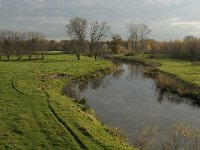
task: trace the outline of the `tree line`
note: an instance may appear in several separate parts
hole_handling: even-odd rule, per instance
[[[146,47],[146,41],[148,38],[148,36],[151,31],[146,24],[128,24],[127,26],[127,30],[129,34],[129,36],[128,41],[123,41],[121,35],[111,33],[111,29],[107,22],[105,21],[101,22],[97,21],[91,22],[88,25],[88,22],[86,19],[79,17],[74,17],[76,18],[72,18],[66,26],[67,31],[67,35],[71,38],[70,43],[73,50],[76,55],[78,60],[80,59],[80,54],[87,52],[90,56],[94,56],[95,60],[96,60],[99,55],[103,53],[103,54],[107,51],[111,50],[111,52],[115,53],[119,53],[120,51],[124,51],[128,49],[130,49],[133,51],[140,51],[145,49]],[[110,41],[105,42],[106,37],[110,37],[113,39]],[[89,26],[89,40],[87,37],[88,26]]]
[[[72,18],[66,26],[66,31],[69,38],[70,36],[70,40],[63,40],[59,42],[53,40],[49,40],[51,41],[45,39],[45,35],[39,32],[21,32],[9,30],[0,30],[0,61],[4,55],[9,60],[12,55],[16,56],[18,60],[21,60],[23,55],[27,55],[31,61],[33,55],[37,55],[37,57],[41,55],[40,59],[44,59],[44,53],[47,51],[54,51],[59,50],[65,52],[65,53],[76,54],[78,60],[80,60],[80,55],[86,55],[93,56],[96,60],[98,56],[104,56],[109,53],[113,53],[117,54],[126,52],[130,50],[135,51],[140,51],[146,49],[146,42],[148,38],[148,35],[151,31],[146,24],[128,24],[127,29],[129,36],[128,40],[123,40],[120,34],[110,32],[111,28],[106,21],[99,22],[99,21],[88,22],[86,19],[80,17]]]
[[[8,30],[0,30],[0,61],[2,58],[2,56],[6,56],[8,60],[10,60],[10,56],[15,55],[16,55],[18,60],[20,60],[22,59],[22,55],[27,55],[30,60],[32,59],[32,55],[37,54],[37,55],[41,54],[41,59],[44,59],[44,52],[46,49],[46,44],[45,35],[39,32],[27,32],[21,33],[16,31]]]
[[[152,57],[168,57],[177,59],[194,60],[200,60],[200,39],[197,38],[191,35],[185,37],[181,40],[177,40],[166,42],[164,41],[160,42],[153,40],[152,39],[150,43],[149,42],[150,50],[148,53],[150,53]]]
[[[80,54],[85,53],[89,54],[89,56],[94,56],[95,59],[97,59],[97,56],[103,54],[107,52],[114,53],[114,54],[131,52],[138,53],[149,53],[153,57],[167,57],[179,59],[196,60],[200,60],[200,39],[197,38],[191,35],[185,37],[181,40],[167,41],[157,41],[148,37],[151,31],[147,25],[143,24],[138,24],[130,23],[126,25],[127,32],[129,35],[126,41],[122,39],[121,35],[115,33],[113,34],[109,25],[105,22],[100,22],[96,21],[88,23],[87,19],[76,17],[70,20],[66,27],[68,36],[72,39],[68,42],[71,43],[73,51],[77,56],[78,59],[80,59]],[[105,37],[111,38],[111,40],[105,41]],[[87,29],[89,25],[89,30]]]
[[[21,60],[23,55],[26,55],[31,60],[33,55],[35,55],[41,59],[44,59],[44,55],[46,51],[63,51],[64,53],[75,54],[80,61],[80,55],[86,55],[91,56],[95,58],[95,60],[100,56],[104,56],[108,54],[129,53],[127,52],[140,53],[149,53],[151,57],[156,57],[165,56],[178,59],[200,60],[200,39],[190,35],[181,40],[168,41],[157,41],[148,37],[151,31],[147,25],[143,24],[138,24],[130,23],[126,25],[128,35],[127,40],[123,40],[122,36],[120,34],[111,32],[111,28],[106,21],[99,22],[99,21],[88,22],[88,20],[80,17],[76,17],[69,20],[69,22],[66,26],[66,33],[70,39],[66,40],[59,41],[51,40],[46,40],[45,35],[39,32],[21,32],[9,30],[0,30],[0,61],[4,55],[9,60],[11,55],[15,55],[19,61]]]

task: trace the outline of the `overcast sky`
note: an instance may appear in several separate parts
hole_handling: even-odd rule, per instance
[[[0,29],[11,29],[21,31],[37,31],[42,32],[50,39],[54,39],[58,40],[62,39],[66,39],[65,26],[71,18],[79,16],[87,19],[90,21],[100,20],[98,21],[107,21],[112,28],[111,32],[121,34],[125,40],[128,35],[126,29],[126,23],[146,23],[152,31],[150,37],[159,40],[165,40],[182,38],[186,35],[192,34],[199,37],[200,33],[200,0],[0,0]]]

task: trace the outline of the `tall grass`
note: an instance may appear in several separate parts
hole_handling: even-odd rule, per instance
[[[200,129],[196,127],[188,125],[189,124],[180,123],[178,123],[173,125],[164,131],[164,134],[159,133],[156,129],[155,127],[147,126],[143,128],[140,132],[140,135],[136,139],[134,142],[136,147],[137,147],[142,150],[199,150],[200,148]]]
[[[200,88],[196,86],[179,79],[178,79],[175,77],[171,75],[165,73],[161,73],[161,72],[157,74],[156,79],[156,83],[157,87],[161,89],[163,91],[168,91],[177,93],[181,96],[186,96],[191,97],[195,99],[200,99]]]

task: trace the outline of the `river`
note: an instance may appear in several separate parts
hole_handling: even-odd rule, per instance
[[[118,63],[118,66],[115,72],[96,80],[83,83],[84,84],[79,85],[79,92],[81,97],[87,99],[87,105],[94,109],[98,115],[104,123],[112,125],[121,129],[125,131],[125,133],[129,135],[129,142],[132,143],[133,139],[138,136],[138,131],[147,125],[153,126],[158,128],[161,132],[170,126],[175,123],[182,122],[192,125],[196,126],[200,126],[200,106],[198,103],[194,103],[192,99],[183,97],[179,97],[178,95],[167,92],[161,92],[157,86],[155,80],[144,75],[144,71],[149,68],[139,64],[134,64]]]

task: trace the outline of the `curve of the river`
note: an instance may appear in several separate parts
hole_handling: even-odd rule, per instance
[[[157,88],[155,80],[144,76],[144,72],[146,68],[142,65],[134,64],[119,63],[116,71],[102,78],[79,85],[79,92],[81,97],[87,98],[87,104],[95,110],[97,114],[105,123],[110,124],[123,130],[129,135],[129,139],[130,143],[137,135],[138,131],[146,125],[155,126],[161,131],[165,129],[175,123],[182,122],[196,126],[200,126],[200,105],[195,103],[189,98],[180,97],[175,94],[165,92],[165,93],[162,92]]]

